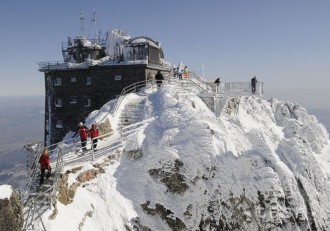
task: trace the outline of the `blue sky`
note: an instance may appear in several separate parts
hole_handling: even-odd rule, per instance
[[[218,76],[223,81],[249,81],[253,75],[265,83],[265,91],[267,96],[283,97],[316,107],[330,107],[328,100],[330,96],[330,1],[322,0],[195,0],[166,1],[150,0],[138,1],[134,0],[118,1],[83,0],[65,1],[61,0],[53,1],[36,0],[22,1],[0,1],[1,52],[0,61],[1,65],[0,76],[1,80],[0,95],[44,95],[44,83],[43,74],[38,71],[38,62],[47,61],[62,61],[61,50],[61,42],[65,42],[68,36],[75,36],[80,34],[79,12],[81,7],[85,15],[85,32],[93,35],[93,28],[91,22],[94,7],[97,14],[98,26],[103,33],[114,28],[130,31],[132,36],[146,35],[162,43],[165,58],[173,64],[183,61],[192,70],[201,72],[204,65],[205,77],[213,80]]]

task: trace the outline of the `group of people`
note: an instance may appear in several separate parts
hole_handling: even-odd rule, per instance
[[[91,137],[93,143],[91,149],[95,151],[97,146],[98,139],[96,138],[99,136],[99,132],[95,123],[93,124],[90,130],[81,122],[78,125],[78,127],[75,133],[72,137],[73,138],[77,136],[79,134],[81,142],[81,144],[83,152],[86,152],[87,150],[86,146],[88,137]]]
[[[181,80],[184,79],[188,79],[188,69],[186,65],[181,71],[178,66],[177,68],[174,67],[172,71],[173,73],[173,77],[177,77]],[[157,83],[157,88],[158,90],[161,86],[162,82],[164,79],[164,78],[160,70],[158,70],[157,74],[155,75],[156,85]]]
[[[174,67],[172,71],[173,73],[173,77],[177,77],[181,80],[184,79],[188,79],[188,69],[186,65],[181,71],[179,67],[174,68],[176,67]]]
[[[95,151],[96,149],[98,140],[99,132],[97,128],[96,124],[92,124],[92,125],[91,129],[89,129],[80,122],[77,129],[75,134],[71,137],[73,138],[77,136],[77,134],[79,134],[81,142],[82,149],[85,153],[87,150],[86,145],[88,136],[89,137],[91,137],[92,141],[92,147],[91,149]],[[49,156],[49,152],[47,148],[44,148],[41,155],[39,159],[40,168],[41,172],[40,180],[39,184],[42,185],[44,181],[45,177],[48,178],[51,176],[51,169]],[[47,169],[47,174],[45,175],[46,171]]]

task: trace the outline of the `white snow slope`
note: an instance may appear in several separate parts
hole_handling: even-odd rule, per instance
[[[238,107],[231,111],[223,110],[221,116],[216,118],[213,112],[194,94],[181,98],[176,95],[170,86],[165,86],[160,90],[149,94],[144,105],[142,120],[153,118],[142,130],[126,141],[118,160],[105,167],[105,173],[98,174],[96,178],[79,186],[72,202],[65,206],[58,201],[58,213],[54,219],[49,219],[50,211],[42,216],[48,230],[188,230],[330,230],[330,166],[329,135],[325,128],[314,116],[308,115],[306,109],[293,103],[279,101],[275,99],[267,100],[252,96],[242,96]],[[85,163],[82,170],[69,174],[69,184],[73,184],[78,173],[94,167],[89,163]],[[99,114],[94,111],[86,121],[93,121],[105,114],[101,109]],[[138,96],[130,93],[125,99],[123,105]],[[114,129],[118,119],[108,116]],[[98,145],[106,145],[103,140]]]

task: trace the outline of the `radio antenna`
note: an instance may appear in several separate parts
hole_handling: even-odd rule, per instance
[[[84,37],[84,17],[82,9],[80,7],[80,24],[81,36]]]
[[[93,18],[91,22],[94,23],[94,27],[95,37],[95,41],[98,41],[98,35],[97,28],[96,15],[96,11],[94,8],[93,17]]]

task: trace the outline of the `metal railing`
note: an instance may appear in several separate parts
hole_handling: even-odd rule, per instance
[[[152,79],[148,79],[150,80],[146,80],[134,83],[123,88],[118,98],[113,109],[103,116],[99,121],[99,123],[103,121],[110,113],[114,116],[117,112],[122,102],[127,94],[138,91],[145,87],[151,87],[152,85]]]
[[[76,139],[69,139],[46,147],[49,151],[49,155],[55,159],[53,166],[55,163],[53,181],[51,186],[40,192],[33,191],[33,186],[36,182],[39,172],[37,163],[40,157],[42,151],[36,155],[36,163],[31,171],[34,173],[29,176],[30,178],[26,186],[19,188],[19,192],[21,197],[21,201],[24,208],[26,208],[24,214],[25,219],[24,223],[23,230],[35,230],[34,223],[38,218],[43,226],[43,230],[46,230],[41,217],[44,211],[45,211],[53,206],[56,210],[56,197],[59,185],[60,175],[66,162],[65,158],[68,153],[76,152],[76,150],[82,148],[80,142],[74,142]],[[95,151],[93,147],[93,139],[87,140],[86,146],[90,146],[92,147],[91,151],[86,152],[83,156],[83,158],[92,161],[97,157],[100,157],[123,146],[124,141],[138,131],[145,125],[155,119],[150,117],[150,119],[139,122],[122,128],[118,137],[111,142],[110,142],[105,146]],[[106,139],[114,135],[114,132],[110,132],[95,138],[96,139]],[[80,160],[78,156],[76,160]]]
[[[242,95],[247,94],[251,94],[252,92],[251,83],[249,82],[227,82],[221,83],[217,86],[214,82],[205,80],[197,75],[196,73],[189,71],[189,76],[188,80],[189,84],[196,87],[196,86],[200,89],[201,93],[203,90],[207,92],[210,91],[217,94],[221,94],[234,95],[238,94]],[[256,91],[255,93],[259,95],[263,95],[263,82],[257,82],[256,87]]]
[[[242,95],[247,94],[251,94],[252,92],[251,82],[226,82],[225,84],[224,82],[224,87],[223,92],[226,94],[238,94]],[[263,95],[263,82],[257,82],[256,87],[256,91],[255,93],[259,95]]]
[[[62,69],[66,69],[68,68],[68,64],[67,62],[57,61],[52,61],[48,62],[40,62],[38,63],[39,69],[40,70],[53,70]]]
[[[151,86],[153,80],[152,79],[150,80],[146,80],[134,83],[122,89],[121,93],[117,101],[112,114],[114,115],[118,110],[121,104],[121,103],[125,97],[128,93],[136,92],[140,90],[144,87],[148,87],[148,83],[150,84],[149,86]]]

